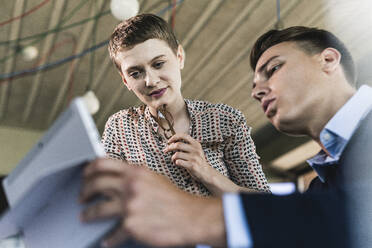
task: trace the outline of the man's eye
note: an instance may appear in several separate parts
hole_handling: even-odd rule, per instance
[[[165,62],[163,61],[157,61],[159,62],[155,62],[153,65],[153,66],[155,69],[159,69],[163,67],[161,66],[163,66]]]
[[[281,68],[282,64],[278,64],[272,67],[272,68],[267,71],[267,77],[270,78],[274,73],[275,72]]]

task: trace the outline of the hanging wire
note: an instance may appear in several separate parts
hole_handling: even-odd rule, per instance
[[[68,83],[68,97],[65,99],[67,100],[66,104],[69,104],[71,101],[73,97],[73,93],[74,77],[74,73],[75,67],[73,63],[71,63],[69,67],[69,75],[71,75],[70,79]],[[73,36],[74,42],[73,54],[76,53],[77,47],[77,41],[75,37],[76,36]]]
[[[85,91],[89,91],[91,89],[91,85],[93,81],[94,64],[95,60],[95,53],[91,53],[90,56],[90,65],[89,74],[88,83]],[[96,37],[97,29],[98,19],[95,19],[94,22],[93,26],[92,41],[92,46],[96,44]]]
[[[68,35],[72,37],[68,38],[67,38],[55,44],[51,47],[47,53],[43,54],[37,62],[33,64],[33,67],[39,66],[41,64],[45,61],[46,61],[48,57],[52,55],[54,52],[54,51],[63,46],[69,43],[74,43],[74,48],[76,45],[76,38],[73,36],[74,35],[69,33]]]
[[[74,59],[79,58],[87,54],[88,53],[98,49],[108,44],[108,40],[106,40],[96,45],[85,50],[78,54],[73,55],[57,61],[39,66],[34,68],[24,70],[10,73],[6,74],[0,74],[0,80],[8,79],[21,76],[25,74],[27,74],[34,73],[38,71],[50,69],[70,61]]]
[[[60,26],[65,23],[73,17],[75,13],[83,7],[89,0],[82,0],[79,5],[72,10],[66,17],[62,19],[58,26]]]
[[[176,11],[177,1],[175,0],[173,0],[172,8],[171,19],[171,26],[173,31],[174,31],[175,25],[175,19]]]
[[[37,43],[44,39],[46,36],[47,35],[42,35],[37,39],[25,45],[18,45],[19,39],[16,39],[15,41],[17,45],[13,48],[15,48],[15,51],[9,55],[4,57],[1,59],[0,60],[0,64],[4,63],[5,62],[9,59],[15,56],[23,51],[23,47],[25,47],[36,44]],[[76,8],[72,10],[72,12],[57,25],[56,29],[59,29],[60,25],[68,21],[76,12],[78,10],[82,8],[84,4],[85,4],[90,0],[84,0],[80,2],[80,3]]]
[[[5,74],[0,74],[0,82],[15,78],[15,77],[24,76],[25,74],[29,74],[37,72],[37,71],[46,70],[50,69],[70,61],[74,59],[79,58],[102,47],[107,45],[109,41],[110,40],[105,40],[100,43],[85,50],[78,54],[73,55],[54,62],[42,65],[37,67],[24,70]],[[158,15],[162,15],[173,6],[168,6],[158,12]],[[182,3],[185,0],[178,0],[177,3],[178,4]]]
[[[106,11],[89,18],[84,19],[78,22],[67,25],[63,27],[55,28],[49,30],[45,32],[29,36],[14,40],[0,41],[0,46],[3,45],[9,44],[10,43],[14,43],[20,41],[20,42],[28,40],[37,39],[35,38],[43,37],[50,34],[66,30],[85,23],[90,21],[94,19],[98,19],[101,17],[106,15],[110,13],[110,9]]]
[[[37,10],[50,1],[51,0],[45,0],[33,8],[28,11],[21,14],[22,15],[17,16],[5,21],[1,22],[0,23],[0,27],[1,27],[14,21],[17,20],[21,19]]]
[[[73,55],[76,51],[77,47],[77,40],[74,34],[70,33],[63,33],[63,35],[68,35],[69,37],[57,43],[46,53],[32,66],[35,67],[46,61],[49,56],[51,56],[52,53],[59,48],[64,46],[69,43],[73,43],[72,53]],[[71,75],[69,83],[69,87],[72,87],[74,78],[73,76],[74,70],[74,66],[73,68],[70,64],[69,71],[69,72]]]
[[[159,5],[166,1],[170,2],[168,1],[170,0],[159,0],[155,2],[154,0],[151,0],[151,4],[153,5],[151,5],[142,11],[140,12],[149,12],[155,8]]]

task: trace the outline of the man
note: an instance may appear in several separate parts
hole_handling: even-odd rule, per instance
[[[85,201],[97,193],[105,194],[116,192],[115,204],[107,205],[95,205],[82,212],[82,219],[88,221],[115,216],[121,218],[120,226],[105,240],[105,245],[110,246],[120,243],[129,236],[146,243],[159,246],[193,245],[201,242],[214,246],[247,247],[366,247],[372,242],[371,227],[372,219],[369,214],[372,208],[367,194],[371,187],[372,171],[367,164],[372,160],[371,149],[372,133],[370,129],[372,122],[372,88],[363,85],[357,92],[352,85],[356,78],[353,60],[344,45],[332,34],[324,30],[302,27],[292,27],[280,31],[274,30],[267,32],[258,39],[251,53],[251,65],[255,73],[253,85],[252,96],[259,101],[267,118],[278,130],[293,135],[308,135],[321,145],[322,151],[308,162],[319,175],[313,182],[308,193],[279,196],[256,194],[224,194],[223,199],[217,198],[206,199],[192,196],[178,190],[165,179],[144,169],[119,166],[117,161],[98,160],[87,166],[84,176],[84,186],[82,190],[82,200]],[[116,187],[104,187],[111,177],[120,182]]]

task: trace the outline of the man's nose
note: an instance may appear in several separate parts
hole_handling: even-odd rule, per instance
[[[261,101],[263,97],[267,95],[269,91],[269,88],[267,86],[261,85],[256,85],[252,90],[251,97],[252,97],[257,100],[260,101]]]
[[[160,80],[160,79],[156,72],[150,70],[148,71],[147,71],[145,80],[146,82],[146,86],[148,87],[152,87],[156,86],[156,85]]]

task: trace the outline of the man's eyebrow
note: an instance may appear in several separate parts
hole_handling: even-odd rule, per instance
[[[266,61],[258,70],[259,73],[261,73],[267,66],[272,60],[280,56],[278,55],[274,55],[276,56],[273,56]]]

